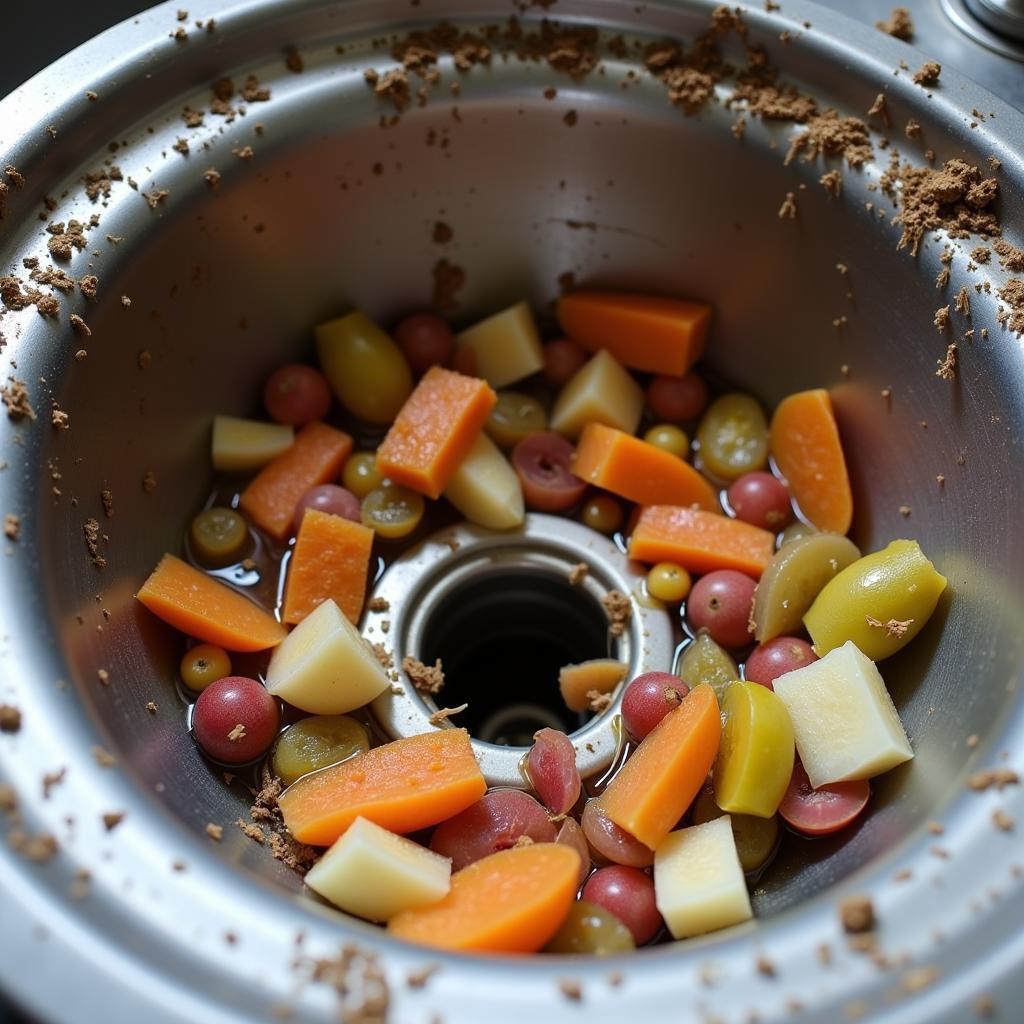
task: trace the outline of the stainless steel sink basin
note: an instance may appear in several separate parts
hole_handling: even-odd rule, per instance
[[[557,6],[384,0],[211,2],[182,22],[167,3],[96,38],[0,102],[0,168],[14,164],[0,234],[2,269],[28,278],[24,256],[49,264],[47,222],[101,218],[67,268],[99,279],[96,299],[65,295],[56,321],[29,310],[0,317],[0,377],[25,380],[37,420],[0,420],[0,515],[20,515],[20,537],[0,544],[0,701],[22,709],[22,730],[0,736],[0,779],[19,793],[21,821],[0,814],[0,830],[56,836],[61,851],[42,865],[0,846],[0,984],[41,1020],[169,1023],[186,1021],[331,1020],[378,984],[357,956],[344,999],[310,963],[350,943],[375,956],[390,985],[390,1021],[507,1022],[534,1019],[765,1020],[842,1021],[965,1022],[989,997],[1011,1021],[1024,994],[1020,841],[991,822],[997,809],[1024,822],[1020,787],[974,792],[966,780],[980,769],[1020,766],[1024,538],[1015,521],[1024,500],[1021,340],[996,321],[999,263],[966,269],[975,240],[926,235],[917,258],[897,249],[891,201],[875,187],[889,152],[855,172],[833,160],[782,162],[795,126],[749,117],[741,140],[729,129],[739,114],[718,101],[687,118],[626,51],[583,78],[510,56],[461,74],[441,59],[442,85],[400,112],[366,86],[364,70],[393,67],[386,39],[445,19],[471,27],[519,16],[525,29],[550,16],[639,39],[691,38],[706,27],[713,3],[558,0]],[[872,549],[897,536],[915,536],[950,581],[950,596],[917,642],[883,668],[918,756],[876,783],[873,814],[851,835],[804,845],[770,872],[754,894],[757,922],[697,941],[654,948],[623,962],[450,957],[399,945],[300,896],[297,878],[232,826],[251,801],[239,782],[229,789],[193,748],[174,686],[177,641],[132,601],[133,592],[208,490],[206,449],[212,413],[249,414],[267,371],[286,358],[311,356],[311,325],[353,302],[384,323],[431,303],[440,260],[466,271],[452,316],[461,323],[525,297],[543,312],[567,272],[579,283],[701,297],[717,308],[709,368],[772,404],[790,390],[825,385],[833,394],[855,484],[857,543]],[[743,8],[752,41],[763,43],[784,77],[840,111],[861,116],[885,93],[893,144],[907,160],[998,157],[1003,234],[1020,246],[1024,232],[1024,115],[946,68],[934,90],[911,83],[924,54],[817,5],[784,0],[781,11]],[[835,907],[849,893],[871,894],[886,962],[848,947]],[[227,74],[240,86],[251,73],[272,93],[229,120],[210,113],[211,83]],[[123,174],[95,204],[83,193],[82,178],[111,161]],[[953,313],[955,335],[936,332],[933,316],[967,286],[972,317]],[[82,533],[87,518],[97,519],[105,569],[92,564]],[[950,340],[960,340],[956,381],[934,375]],[[838,199],[818,183],[833,166],[845,175]],[[954,250],[947,289],[934,287],[946,245]],[[207,111],[201,128],[185,127],[183,107]],[[455,232],[447,245],[431,239],[439,219]],[[428,963],[440,966],[424,985],[406,983]],[[43,800],[40,777],[67,766]],[[124,822],[108,832],[101,815],[124,811]],[[68,430],[50,424],[54,407],[68,414]],[[72,330],[68,314],[80,314],[92,335]],[[916,141],[902,134],[908,118],[922,125]],[[208,822],[225,826],[219,843],[204,833]],[[798,216],[777,215],[792,192]]]

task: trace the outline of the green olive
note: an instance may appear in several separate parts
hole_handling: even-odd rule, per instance
[[[579,517],[582,523],[603,534],[611,535],[621,526],[623,519],[623,512],[621,504],[609,495],[597,494],[587,500],[580,510]]]
[[[762,408],[754,398],[746,394],[730,393],[715,400],[704,414],[697,431],[701,463],[714,476],[730,481],[752,471],[764,469],[767,464],[769,443],[769,431]]]
[[[664,562],[657,564],[650,569],[646,578],[647,590],[651,597],[669,604],[676,604],[686,598],[690,591],[692,583],[689,573],[683,568],[673,563]]]
[[[547,431],[547,414],[540,402],[528,395],[513,391],[503,391],[498,393],[497,402],[486,421],[485,430],[495,443],[505,449],[511,449],[521,440],[531,434]]]
[[[815,527],[798,520],[786,527],[778,537],[777,543],[777,547],[780,548],[794,541],[813,535],[818,532]]]
[[[214,507],[204,511],[193,519],[190,530],[190,543],[194,554],[205,565],[212,568],[221,568],[231,564],[244,555],[250,540],[247,526],[243,516],[231,509],[220,507]]]
[[[390,540],[404,538],[418,526],[423,516],[425,507],[423,496],[405,487],[392,485],[378,488],[367,494],[362,503],[362,521],[364,525],[374,530],[378,537]]]
[[[211,644],[200,644],[189,649],[182,658],[180,665],[180,675],[185,685],[192,690],[200,692],[214,682],[231,674],[231,664],[229,654],[221,648]]]
[[[692,689],[704,682],[712,686],[720,703],[724,699],[725,689],[740,678],[738,667],[729,654],[718,645],[707,632],[702,630],[684,650],[679,665],[677,673],[684,682]]]
[[[390,424],[412,391],[412,376],[410,368],[401,350],[389,336],[363,313],[356,311],[343,317],[316,327],[315,333],[320,365],[340,403],[357,418],[374,424]]]
[[[933,612],[947,582],[922,552],[917,541],[901,539],[892,542],[882,550],[863,557],[849,565],[824,586],[802,620],[812,639],[816,653],[821,657],[850,640],[869,658],[876,661],[889,657],[910,642],[923,627]]]
[[[376,454],[372,452],[356,452],[350,456],[343,467],[342,476],[342,485],[360,499],[363,499],[373,490],[382,486],[384,478],[376,464]]]
[[[689,451],[690,442],[687,433],[677,426],[670,424],[659,424],[650,428],[644,435],[644,440],[648,443],[680,458],[685,458]]]
[[[344,715],[312,716],[298,721],[282,733],[275,746],[272,758],[273,771],[286,785],[290,785],[303,776],[346,760],[369,749],[369,738],[366,730],[357,720]]]
[[[546,952],[568,954],[588,954],[598,956],[605,956],[635,950],[635,942],[629,928],[609,911],[595,904],[580,900],[573,904],[559,929],[545,948]]]
[[[840,572],[860,557],[860,551],[848,538],[832,533],[813,533],[787,543],[776,552],[765,568],[756,589],[752,614],[755,638],[762,643],[778,637],[798,633],[804,616],[821,590]]]
[[[780,834],[778,817],[763,818],[742,814],[731,814],[730,819],[740,863],[745,873],[755,871],[764,865],[775,850]],[[692,807],[692,824],[697,825],[721,817],[724,812],[718,807],[712,789],[704,786]]]

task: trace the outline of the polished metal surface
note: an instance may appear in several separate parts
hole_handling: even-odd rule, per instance
[[[983,5],[982,0],[939,0],[944,16],[968,39],[983,46],[994,54],[1020,63],[1024,62],[1024,42],[1021,37],[1022,22]],[[1012,90],[1019,96],[1024,87],[1021,81],[1024,76],[1018,71],[1010,80],[1017,83]],[[1024,100],[1017,98],[1017,106],[1024,106]],[[1008,93],[999,92],[1006,98],[1010,98]]]
[[[549,515],[529,514],[522,529],[500,534],[467,524],[446,528],[391,564],[376,586],[372,596],[386,602],[386,610],[368,612],[363,634],[372,642],[383,642],[398,666],[406,656],[421,657],[426,649],[430,622],[444,602],[454,597],[469,581],[478,582],[491,574],[530,573],[554,580],[566,580],[573,567],[585,562],[588,571],[576,586],[581,598],[599,607],[602,599],[614,590],[631,597],[632,612],[627,628],[617,639],[609,634],[607,653],[628,665],[627,680],[648,671],[672,671],[675,641],[671,623],[663,606],[642,597],[643,567],[626,559],[613,541],[574,521]],[[583,778],[598,775],[609,767],[618,747],[617,719],[622,695],[620,686],[608,708],[571,734]],[[419,734],[432,728],[427,721],[438,706],[405,684],[384,693],[372,705],[374,714],[388,734],[396,738]],[[528,749],[473,740],[474,752],[491,786],[523,787],[521,762]],[[538,718],[537,728],[552,724]],[[485,688],[490,681],[484,676],[479,685]]]
[[[967,6],[979,21],[998,33],[1020,42],[1024,42],[1024,4],[1019,0],[967,0]]]
[[[34,424],[0,419],[0,512],[21,515],[21,534],[0,566],[0,699],[23,709],[23,730],[0,738],[0,778],[20,793],[24,831],[54,833],[62,853],[43,866],[0,847],[0,983],[44,1021],[272,1021],[286,1003],[305,1021],[335,1019],[337,994],[292,966],[350,940],[378,953],[392,986],[392,1020],[462,1022],[640,1018],[695,1024],[709,1019],[787,1021],[797,1000],[805,1021],[832,1024],[860,1008],[873,1022],[962,1024],[983,991],[1011,1013],[1024,997],[1018,841],[990,823],[996,808],[1024,822],[1020,788],[974,794],[964,784],[975,769],[1021,763],[1024,537],[1014,524],[1024,501],[1024,373],[1020,341],[997,323],[993,289],[1006,279],[995,263],[968,273],[970,241],[928,236],[917,259],[899,250],[876,185],[889,153],[857,173],[845,169],[841,199],[830,199],[818,183],[825,163],[782,162],[793,128],[751,119],[742,141],[728,130],[735,116],[719,103],[687,119],[649,78],[623,89],[628,58],[607,58],[604,72],[576,81],[541,64],[498,59],[461,77],[457,99],[442,89],[387,128],[362,71],[392,63],[372,37],[445,18],[464,25],[506,18],[511,6],[446,0],[424,10],[396,0],[257,0],[206,5],[218,28],[175,41],[177,4],[164,5],[91,41],[0,103],[0,167],[13,163],[27,178],[0,225],[0,265],[20,273],[24,256],[46,256],[44,221],[102,217],[70,271],[100,277],[99,298],[65,297],[59,323],[30,311],[1,317],[0,375],[26,379],[39,417]],[[950,597],[912,647],[882,667],[918,755],[912,764],[878,781],[872,814],[853,834],[797,848],[754,892],[755,924],[615,962],[467,959],[411,949],[300,896],[296,877],[231,826],[251,799],[239,779],[229,789],[193,748],[173,685],[178,642],[131,600],[160,553],[180,547],[180,526],[205,497],[207,432],[213,412],[248,413],[269,368],[311,352],[310,326],[352,301],[385,323],[431,300],[432,268],[441,256],[466,268],[459,324],[525,296],[543,311],[567,270],[581,283],[704,297],[717,308],[710,367],[770,404],[797,387],[831,388],[855,483],[857,544],[873,548],[896,536],[915,536],[950,580]],[[947,67],[929,95],[898,69],[927,55],[817,5],[784,0],[780,13],[745,7],[751,40],[763,43],[785,76],[840,110],[862,115],[884,89],[893,124],[921,123],[920,144],[892,135],[904,158],[999,157],[1003,229],[1014,245],[1024,242],[1024,115]],[[690,37],[703,28],[714,3],[561,0],[549,14],[647,38]],[[254,71],[274,94],[228,125],[208,114],[201,130],[185,132],[180,108],[208,106],[210,81],[229,71],[238,82]],[[834,906],[840,897],[866,890],[878,910],[880,945],[900,967],[886,973],[845,945]],[[962,286],[971,289],[974,343],[963,342],[956,383],[934,377],[947,342],[931,320]],[[139,186],[115,182],[105,206],[81,197],[80,178],[111,156]],[[106,569],[90,565],[81,531],[88,516],[101,521]],[[422,989],[405,985],[406,975],[432,961],[442,968]],[[934,289],[946,244],[955,249],[947,293]],[[451,224],[455,240],[442,250],[430,240],[435,219]],[[68,899],[78,869],[92,873],[87,899]],[[304,55],[304,73],[287,71],[281,52],[292,44]],[[41,800],[41,776],[65,765],[68,775]],[[70,415],[70,430],[50,428],[51,399]],[[797,220],[776,216],[787,191],[797,195]],[[582,984],[582,1004],[560,994],[565,976]],[[83,315],[93,336],[72,336],[68,313]],[[100,815],[121,809],[127,818],[108,834]],[[777,965],[774,979],[754,970],[761,952]],[[100,489],[114,492],[113,518],[104,518]],[[221,843],[203,834],[208,821],[226,826]],[[118,757],[106,768],[91,753],[99,745]],[[151,210],[139,192],[169,190]],[[193,139],[188,157],[171,148],[183,134]],[[212,166],[223,175],[216,191],[202,177]],[[822,942],[832,949],[832,967],[815,955]]]

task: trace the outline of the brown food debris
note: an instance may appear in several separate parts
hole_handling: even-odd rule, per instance
[[[926,61],[913,75],[912,79],[914,83],[923,86],[932,86],[938,83],[941,72],[941,65],[934,61]]]
[[[42,780],[42,794],[44,800],[48,800],[53,789],[64,782],[67,772],[67,767],[62,767],[55,771],[44,773]]]
[[[214,841],[219,842],[222,840],[224,830],[222,825],[211,823],[207,823],[205,827],[205,832],[208,837]]]
[[[440,965],[436,964],[428,964],[422,968],[409,972],[406,978],[406,984],[411,989],[420,989],[424,988],[431,977],[438,973],[441,969]]]
[[[125,819],[125,812],[107,812],[102,815],[102,821],[107,832],[111,832]]]
[[[1024,250],[1014,246],[1006,240],[998,239],[992,246],[999,258],[1000,265],[1005,269],[1015,273],[1024,271]]]
[[[898,638],[902,638],[915,620],[914,619],[904,620],[900,620],[890,619],[885,623],[870,615],[866,615],[866,621],[867,625],[872,628],[881,628],[885,630],[887,636]]]
[[[450,262],[446,259],[440,259],[435,264],[432,271],[433,281],[433,292],[432,305],[441,312],[450,312],[458,309],[459,305],[457,294],[465,284],[466,274],[463,268]]]
[[[997,1006],[993,998],[987,994],[982,994],[975,1000],[973,1005],[975,1013],[980,1017],[985,1018],[991,1018],[997,1015]]]
[[[454,233],[451,227],[446,223],[438,220],[434,225],[432,233],[432,239],[435,244],[443,245],[448,243],[452,240]]]
[[[210,168],[205,171],[203,176],[208,186],[212,189],[216,189],[219,185],[221,178],[221,174],[216,169]]]
[[[241,92],[242,97],[248,102],[264,102],[269,101],[272,92],[269,88],[261,86],[257,76],[250,74],[246,79]]]
[[[90,516],[83,525],[83,533],[87,550],[93,565],[99,569],[103,569],[107,563],[106,559],[100,554],[98,545],[100,534],[99,521]]]
[[[991,254],[991,250],[982,246],[976,248],[971,251],[970,256],[971,260],[978,264],[984,265],[990,263]]]
[[[999,289],[997,293],[1000,299],[1007,304],[1008,308],[997,313],[997,319],[1005,323],[1008,328],[1018,334],[1024,333],[1024,279],[1012,279],[1003,287]]]
[[[878,93],[871,107],[867,111],[868,116],[872,116],[879,115],[887,126],[890,122],[890,120],[884,93]]]
[[[563,978],[558,980],[558,987],[561,994],[568,999],[575,1002],[581,1001],[583,997],[583,993],[581,985],[576,979]]]
[[[600,714],[609,708],[612,703],[612,699],[609,694],[593,689],[586,692],[586,696],[588,709],[595,714]]]
[[[413,656],[406,656],[402,661],[400,666],[412,683],[417,692],[432,696],[438,694],[444,685],[445,681],[441,660],[437,658],[433,666],[429,666]]]
[[[165,189],[155,189],[148,192],[143,192],[142,196],[151,210],[155,210],[159,204],[163,203],[170,194],[169,190]]]
[[[17,708],[8,704],[0,704],[0,732],[8,734],[12,734],[16,733],[20,730],[22,723],[22,712]]]
[[[876,922],[873,904],[869,897],[859,896],[852,896],[843,900],[839,905],[839,915],[844,930],[849,934],[857,935],[867,933],[874,930]]]
[[[585,562],[579,562],[571,567],[568,576],[568,582],[574,586],[579,585],[587,575],[589,571],[589,565]]]
[[[777,971],[773,962],[763,955],[759,955],[756,960],[756,969],[760,975],[770,978],[775,978],[777,975]]]
[[[91,752],[95,761],[100,767],[109,768],[116,766],[117,762],[115,757],[102,747],[94,746]]]
[[[386,612],[390,610],[390,604],[387,599],[380,597],[374,597],[369,601],[367,606],[368,610],[375,612]]]
[[[236,825],[242,833],[252,840],[260,845],[266,844],[266,838],[263,832],[259,827],[240,818],[236,821]]]
[[[949,306],[940,306],[935,312],[935,317],[932,321],[936,329],[940,334],[949,327]]]
[[[610,623],[609,631],[612,636],[621,636],[632,616],[632,606],[629,597],[620,591],[616,590],[611,590],[601,598],[601,603],[609,617]]]
[[[293,47],[289,47],[286,51],[285,56],[285,65],[288,70],[296,74],[304,72],[304,61],[297,49]]]
[[[1012,832],[1015,827],[1015,823],[1014,819],[1001,809],[996,809],[992,815],[992,820],[995,827],[1000,830],[1006,832]]]
[[[101,503],[103,508],[104,514],[106,518],[112,518],[114,514],[113,503],[113,492],[108,488],[103,488],[100,493]]]
[[[938,274],[937,273],[935,284],[937,289],[942,290],[949,284],[951,273],[948,267],[942,267]]]
[[[808,119],[806,130],[793,140],[784,160],[784,164],[789,164],[803,151],[805,161],[811,162],[820,155],[842,157],[850,167],[858,168],[873,158],[874,152],[867,125],[857,118],[840,116],[836,110],[829,109]]]
[[[780,207],[777,214],[779,219],[795,219],[797,215],[797,207],[794,192],[787,192],[784,202]]]
[[[57,840],[53,835],[45,832],[34,835],[30,835],[15,829],[8,834],[8,842],[10,847],[30,862],[41,864],[46,863],[58,853],[59,847]]]
[[[153,715],[157,714],[158,710],[158,704],[154,701],[150,701],[145,704],[145,709],[149,714]]]
[[[12,513],[8,513],[4,515],[3,524],[3,531],[4,535],[8,540],[15,541],[19,539],[20,533],[20,517],[16,514]]]
[[[888,19],[883,21],[876,21],[875,28],[882,32],[904,41],[908,41],[912,39],[914,31],[914,25],[909,11],[903,7],[894,7]]]
[[[109,672],[103,668],[97,669],[97,678],[100,684],[104,686],[109,685]]]
[[[278,804],[278,798],[284,787],[280,779],[274,776],[268,766],[264,765],[261,771],[260,790],[256,795],[250,811],[252,820],[267,829],[259,833],[274,857],[299,874],[304,874],[318,859],[318,851],[294,840],[285,826]],[[243,832],[253,838],[248,829],[242,828]]]
[[[87,337],[91,336],[92,332],[85,320],[79,314],[70,314],[69,321],[72,327],[77,333]]]
[[[79,280],[78,285],[81,292],[87,299],[95,299],[99,284],[98,277],[94,275],[86,275]]]
[[[956,343],[950,343],[947,347],[946,355],[943,359],[938,361],[939,365],[935,373],[935,375],[945,380],[955,380],[958,355],[958,347]]]
[[[973,791],[982,792],[994,787],[1000,791],[1009,785],[1019,785],[1020,780],[1018,773],[1010,769],[998,768],[981,771],[973,774],[968,779],[968,787]]]
[[[155,492],[157,485],[156,475],[150,470],[144,474],[142,481],[142,488],[145,494],[151,494]]]
[[[464,703],[456,707],[450,708],[440,708],[429,716],[428,721],[431,725],[439,726],[443,722],[454,715],[464,711],[469,707],[468,703]]]
[[[394,660],[392,654],[383,643],[374,643],[370,645],[373,653],[379,664],[386,670],[393,668]]]
[[[237,742],[246,737],[247,733],[244,725],[238,722],[230,731],[227,735],[228,742]]]
[[[834,198],[839,198],[841,192],[843,179],[841,173],[837,170],[832,170],[822,175],[819,182],[825,189],[828,194]]]
[[[28,399],[28,388],[23,380],[19,380],[15,377],[7,377],[8,384],[0,384],[0,402],[3,402],[8,418],[14,420],[29,419],[33,421],[36,417],[36,413]]]
[[[965,285],[960,290],[957,295],[954,304],[954,309],[958,312],[966,316],[970,316],[971,311],[969,294]]]
[[[70,260],[75,250],[83,250],[87,243],[83,225],[76,220],[70,220],[65,228],[64,222],[54,222],[48,225],[47,230],[50,235],[47,244],[48,250],[55,259],[65,261]]]
[[[904,128],[904,133],[906,137],[911,139],[919,137],[921,135],[922,129],[920,123],[911,117],[907,122]]]
[[[249,160],[253,158],[254,152],[250,145],[246,145],[240,148],[236,148],[232,149],[232,154],[240,159]]]
[[[901,984],[904,991],[911,993],[919,992],[931,986],[938,979],[939,971],[933,966],[925,966],[912,969],[903,976]]]

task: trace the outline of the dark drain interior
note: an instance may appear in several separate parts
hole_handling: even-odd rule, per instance
[[[568,710],[561,700],[558,685],[559,668],[569,663],[608,656],[608,621],[604,611],[594,599],[559,575],[523,568],[500,568],[483,572],[452,590],[439,602],[424,628],[421,658],[428,663],[441,658],[446,679],[442,699],[445,706],[470,705],[457,719],[477,739],[502,745],[529,746],[537,729],[547,726],[571,732],[581,727],[591,715]]]

